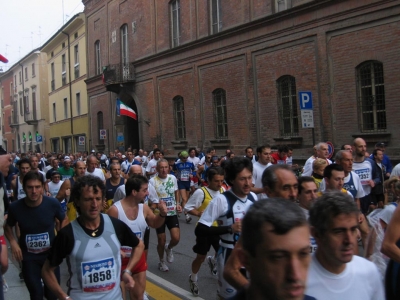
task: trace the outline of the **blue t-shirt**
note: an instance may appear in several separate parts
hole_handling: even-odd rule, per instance
[[[10,204],[8,211],[7,225],[13,227],[18,222],[21,233],[19,244],[20,245],[24,261],[40,260],[46,258],[55,237],[54,224],[54,219],[56,218],[61,222],[65,219],[65,214],[60,203],[57,199],[45,196],[43,196],[41,205],[34,207],[29,207],[25,202],[25,198],[14,202]]]
[[[191,162],[175,162],[174,169],[176,178],[180,181],[186,182],[190,182],[190,174],[194,172],[195,171],[195,167],[193,163]]]

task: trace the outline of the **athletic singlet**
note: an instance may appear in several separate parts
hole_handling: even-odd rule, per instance
[[[207,166],[207,164],[204,164],[204,169],[202,173],[201,174],[201,179],[205,180],[203,181],[207,181],[206,177],[207,178],[206,174],[207,172],[206,173],[207,169],[211,166]]]
[[[354,183],[352,174],[350,171],[350,178],[348,182],[343,184],[345,185],[342,187],[345,189],[353,195],[353,198],[356,198],[357,193],[357,189],[356,191]]]
[[[48,182],[49,191],[51,195],[51,197],[55,198],[58,193],[58,192],[60,189],[63,182],[63,181],[60,180],[57,184],[52,182],[53,181]]]
[[[74,247],[71,253],[68,257],[70,263],[69,268],[70,277],[68,283],[68,294],[73,299],[98,300],[101,299],[122,299],[120,287],[121,257],[119,252],[121,245],[116,235],[115,230],[108,215],[103,214],[104,224],[104,230],[101,236],[95,237],[89,236],[82,228],[76,219],[71,223],[74,237]]]
[[[143,213],[143,205],[145,204],[138,204],[138,214],[135,220],[132,220],[127,217],[120,201],[117,202],[113,204],[118,210],[118,219],[128,225],[128,226],[132,231],[139,239],[143,240],[146,229],[148,226]],[[132,247],[127,246],[123,245],[121,246],[121,250],[125,255],[125,257],[129,258],[131,254],[132,248]]]
[[[18,176],[17,179],[17,186],[16,190],[17,194],[17,200],[19,200],[26,197],[26,194],[21,183],[20,182],[20,176]]]
[[[120,178],[120,181],[118,185],[117,186],[113,186],[111,183],[111,178],[110,178],[106,180],[106,200],[112,200],[116,191],[119,186],[124,185],[124,178]]]
[[[176,162],[174,166],[175,175],[178,180],[187,182],[190,181],[190,174],[195,171],[195,167],[193,163],[189,162]]]
[[[202,187],[201,190],[203,191],[204,195],[204,199],[200,207],[199,207],[196,209],[202,212],[204,211],[212,199],[212,197],[210,193],[206,187]],[[213,226],[218,226],[218,225],[217,221],[214,221],[212,225]],[[220,191],[220,193],[223,193],[224,191],[225,190],[221,188]]]

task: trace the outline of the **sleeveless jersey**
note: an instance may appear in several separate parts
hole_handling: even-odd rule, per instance
[[[212,197],[207,188],[206,187],[202,187],[201,190],[203,191],[204,195],[204,199],[200,207],[199,207],[196,209],[202,212],[204,211],[212,199]],[[213,226],[218,226],[218,225],[217,221],[214,221],[212,225]],[[221,187],[220,192],[221,193],[225,192],[224,191]]]
[[[154,187],[160,200],[161,200],[165,201],[167,208],[167,216],[172,216],[176,215],[176,203],[175,194],[174,183],[172,175],[167,174],[167,179],[164,183],[158,176],[153,177],[152,180],[154,180]]]
[[[16,191],[17,195],[17,200],[19,200],[26,197],[26,194],[21,183],[20,182],[20,176],[18,176],[17,179]]]
[[[126,215],[122,206],[121,201],[117,201],[114,205],[118,210],[118,219],[124,222],[135,234],[139,239],[143,240],[146,229],[148,226],[143,213],[143,205],[145,204],[138,204],[138,214],[136,219],[134,220],[129,219]],[[124,253],[126,258],[129,258],[131,254],[132,248],[128,246],[122,245],[120,250]]]
[[[348,182],[343,184],[345,185],[342,187],[352,194],[353,198],[356,198],[357,193],[357,189],[355,187],[352,174],[350,171],[350,178]]]
[[[48,182],[49,191],[51,195],[51,197],[55,198],[58,193],[58,192],[60,189],[63,182],[63,181],[60,180],[58,184],[51,182],[53,181]]]
[[[230,226],[234,223],[238,221],[242,220],[245,214],[250,207],[255,201],[255,199],[250,192],[247,196],[246,202],[241,201],[232,191],[227,191],[222,194],[226,197],[228,204],[228,210],[226,214],[222,216],[217,219],[218,226]],[[220,246],[233,249],[236,243],[239,238],[239,234],[231,234],[228,233],[220,235]]]
[[[122,299],[120,287],[121,258],[120,253],[120,244],[109,216],[103,214],[104,224],[104,230],[101,236],[96,237],[92,237],[85,233],[85,232],[76,220],[71,223],[74,237],[74,247],[71,253],[68,257],[70,264],[69,266],[70,276],[68,287],[68,293],[72,299],[98,300],[102,299],[106,300],[111,299]]]
[[[124,178],[120,178],[120,181],[118,185],[117,186],[113,186],[111,183],[111,178],[108,178],[106,181],[106,200],[112,200],[116,191],[119,186],[124,185]]]

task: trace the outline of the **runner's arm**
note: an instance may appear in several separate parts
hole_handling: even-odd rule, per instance
[[[62,289],[58,282],[56,277],[54,271],[57,268],[51,266],[48,259],[47,258],[42,268],[42,272],[41,272],[43,280],[46,285],[57,297],[57,299],[66,299],[68,296]]]
[[[70,181],[71,180],[67,179],[62,184],[59,191],[56,196],[56,199],[61,202],[66,198],[66,192],[69,188],[70,190]]]
[[[164,224],[166,215],[166,211],[165,202],[163,201],[162,200],[158,206],[159,208],[162,207],[162,203],[165,208],[165,211],[160,211],[160,214],[156,215],[154,213],[147,205],[143,205],[145,219],[149,227],[155,228],[159,228],[160,227]]]
[[[385,233],[384,238],[382,243],[381,252],[396,262],[400,263],[400,248],[396,244],[400,237],[400,205],[395,211]]]
[[[242,251],[242,245],[240,237],[239,240],[232,251],[224,267],[223,276],[226,281],[236,289],[239,290],[246,287],[249,283],[249,281],[240,271],[243,266],[240,260],[239,256],[239,252]]]
[[[208,226],[199,222],[196,227],[195,230],[195,235],[198,236],[199,236],[220,235],[233,232],[232,226]]]
[[[118,210],[116,206],[112,205],[107,212],[108,215],[110,216],[118,219]]]

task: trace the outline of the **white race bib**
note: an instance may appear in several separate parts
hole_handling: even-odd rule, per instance
[[[354,172],[359,176],[362,185],[368,185],[370,180],[372,179],[372,175],[370,171],[370,169],[366,168],[364,169],[354,170]]]
[[[48,233],[42,233],[40,234],[27,234],[26,237],[26,241],[27,251],[31,253],[41,253],[46,251],[50,249],[50,238]]]
[[[83,292],[93,293],[94,292],[107,292],[111,290],[116,287],[117,280],[117,276],[120,276],[120,274],[116,274],[117,268],[113,257],[105,259],[97,261],[89,262],[82,262],[81,266],[82,278],[82,286]]]

